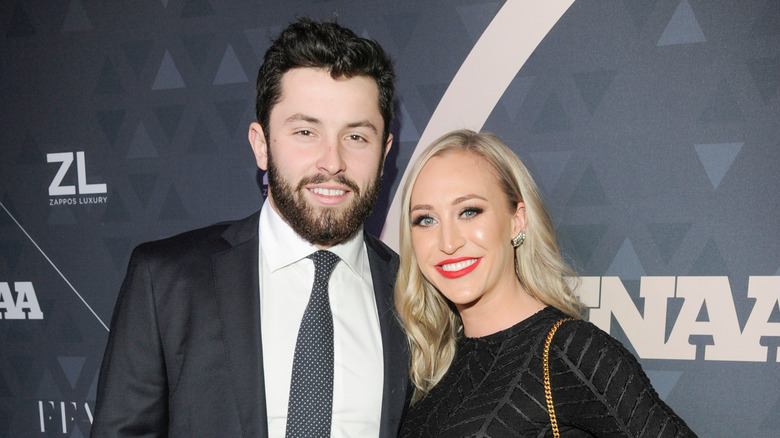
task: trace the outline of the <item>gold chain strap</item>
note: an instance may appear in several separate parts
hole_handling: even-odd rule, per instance
[[[571,318],[564,318],[555,323],[550,330],[547,336],[544,348],[543,359],[543,365],[545,394],[551,426],[554,438],[559,438],[560,436],[552,397],[549,368],[549,351],[552,340],[555,333],[561,324],[566,321],[571,320]]]

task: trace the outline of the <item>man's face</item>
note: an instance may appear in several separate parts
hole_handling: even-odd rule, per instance
[[[269,199],[273,207],[293,228],[301,236],[321,248],[326,248],[350,238],[371,212],[378,196],[382,164],[392,142],[391,134],[383,144],[382,135],[384,126],[378,103],[378,87],[372,79],[364,77],[334,80],[324,69],[298,68],[286,72],[281,79],[281,98],[270,112],[267,143],[261,126],[254,122],[250,128],[249,136],[259,167],[269,172]]]

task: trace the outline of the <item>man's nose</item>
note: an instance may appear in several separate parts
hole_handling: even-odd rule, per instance
[[[316,164],[318,169],[329,174],[334,175],[344,171],[346,168],[346,163],[344,160],[342,147],[339,141],[335,138],[327,138],[321,145],[321,153]]]

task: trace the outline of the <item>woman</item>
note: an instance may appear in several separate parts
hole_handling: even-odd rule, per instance
[[[676,437],[695,436],[680,418],[659,398],[635,358],[617,341],[580,317],[583,307],[566,282],[575,275],[564,263],[557,246],[553,224],[530,174],[514,153],[492,135],[463,130],[446,134],[428,147],[416,162],[404,187],[401,220],[401,265],[396,286],[396,304],[408,337],[412,355],[411,378],[415,386],[413,401],[402,426],[401,437],[518,437],[558,436],[550,432],[555,428],[564,436]],[[543,376],[545,341],[555,323],[566,318],[549,344],[549,370],[553,411],[548,410]]]

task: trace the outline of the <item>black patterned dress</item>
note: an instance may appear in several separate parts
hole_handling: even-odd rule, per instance
[[[400,437],[552,437],[544,393],[542,357],[545,339],[553,323],[567,316],[556,309],[548,307],[510,328],[482,338],[466,338],[459,340],[456,357],[447,373],[428,395],[410,408],[402,426]],[[556,332],[550,350],[550,367],[553,399],[561,437],[695,437],[694,433],[659,397],[634,356],[617,341],[591,323],[584,321],[566,321]]]

